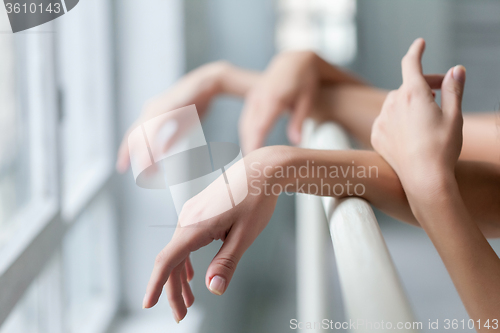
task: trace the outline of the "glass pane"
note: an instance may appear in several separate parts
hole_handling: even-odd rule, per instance
[[[112,253],[114,246],[113,230],[109,227],[113,224],[114,218],[111,203],[105,194],[100,194],[77,220],[63,241],[63,270],[65,285],[65,303],[66,317],[72,332],[78,332],[83,329],[102,314],[96,312],[108,308],[113,300],[109,296],[113,294],[112,286],[116,286],[114,275],[110,273],[115,264]]]
[[[61,299],[60,286],[61,281],[60,274],[59,256],[56,256],[50,260],[46,267],[31,285],[17,304],[0,328],[0,333],[58,333],[62,331]]]
[[[110,49],[112,44],[108,37],[110,19],[109,21],[108,1],[88,0],[78,4],[78,10],[58,19],[58,46],[60,71],[62,87],[63,117],[63,130],[64,196],[75,196],[88,180],[86,177],[94,170],[96,164],[109,157],[111,134],[109,128],[111,112],[111,100],[112,96],[110,75],[112,66],[110,59]]]
[[[30,181],[29,124],[25,108],[19,103],[22,84],[27,83],[22,80],[20,73],[22,59],[16,55],[20,50],[21,39],[10,32],[10,27],[6,13],[1,11],[0,16],[0,69],[0,235],[5,231],[16,212],[30,200]]]
[[[325,59],[338,65],[347,65],[355,59],[357,48],[357,39],[355,22],[356,6],[356,0],[313,0],[309,1],[281,0],[278,3],[278,17],[276,29],[276,42],[278,51],[308,49],[317,52]]]

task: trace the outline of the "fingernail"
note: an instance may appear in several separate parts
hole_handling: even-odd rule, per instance
[[[146,309],[146,304],[145,306],[146,302],[146,294],[143,299],[142,308],[142,309]]]
[[[453,77],[456,81],[463,82],[465,81],[466,70],[464,66],[460,65],[458,65],[454,67],[452,72],[453,76]]]
[[[219,276],[214,276],[211,281],[209,287],[210,291],[215,294],[218,295],[222,295],[224,291],[226,281],[225,280],[225,279]]]
[[[180,321],[177,317],[175,312],[173,311],[172,311],[174,319],[175,320],[178,325]]]

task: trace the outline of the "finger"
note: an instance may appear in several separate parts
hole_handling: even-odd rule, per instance
[[[119,173],[125,173],[128,169],[130,165],[130,158],[128,144],[128,134],[126,134],[123,139],[119,148],[117,156],[116,169]]]
[[[184,318],[187,313],[187,308],[185,304],[184,299],[182,294],[183,290],[182,288],[181,273],[184,268],[184,261],[181,264],[175,267],[172,271],[168,280],[165,285],[166,294],[175,319],[177,323]]]
[[[441,87],[445,74],[427,74],[429,75],[424,75],[424,78],[427,83],[431,89],[441,89]]]
[[[167,153],[172,146],[176,143],[185,135],[185,131],[183,131],[177,130],[170,138],[163,143],[162,148],[162,153]]]
[[[184,267],[181,272],[182,293],[182,296],[184,300],[184,303],[187,308],[191,307],[194,302],[195,299],[191,288],[188,282],[186,268],[185,264]]]
[[[408,51],[402,60],[402,70],[403,82],[407,82],[423,76],[421,61],[422,57],[425,47],[425,42],[422,38],[418,38],[413,42]]]
[[[190,236],[185,240],[180,240],[179,237],[174,236],[172,240],[156,257],[154,266],[143,301],[143,308],[149,308],[155,305],[160,297],[163,285],[167,282],[172,271],[176,266],[183,262],[190,252],[190,244],[196,242],[196,234]]]
[[[187,281],[189,282],[193,279],[194,275],[194,271],[190,258],[190,256],[189,255],[186,259],[186,265]]]
[[[300,144],[301,138],[302,125],[305,119],[310,112],[313,105],[314,96],[312,92],[307,92],[302,95],[298,100],[297,105],[292,114],[292,116],[289,122],[287,132],[289,140],[295,145]]]
[[[246,102],[241,116],[239,125],[241,142],[244,154],[250,153],[250,152],[263,146],[268,133],[283,110],[283,106],[280,101],[271,98],[267,98],[261,101],[249,100]]]
[[[449,70],[445,77],[441,88],[442,92],[441,95],[441,99],[442,109],[444,114],[452,115],[456,115],[461,114],[461,107],[463,92],[466,76],[466,71],[464,67],[460,65],[457,65]]]
[[[207,270],[206,277],[206,286],[214,295],[222,295],[226,290],[236,269],[238,263],[245,251],[247,250],[251,243],[249,240],[251,239],[245,232],[238,227],[233,227],[219,251],[212,261]]]

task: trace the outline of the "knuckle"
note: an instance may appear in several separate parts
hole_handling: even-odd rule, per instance
[[[415,95],[416,89],[417,91],[415,84],[412,82],[406,84],[400,88],[400,96],[402,97],[402,101],[403,101],[408,104],[411,103],[412,100]]]
[[[223,267],[227,270],[231,272],[235,270],[237,265],[238,260],[237,260],[236,256],[232,255],[223,255],[225,256],[218,257],[213,260],[215,264]]]
[[[256,106],[259,102],[261,98],[261,94],[256,88],[252,89],[246,94],[245,98],[246,100],[246,104],[247,104],[251,106]]]
[[[181,316],[185,315],[183,307],[184,303],[182,296],[182,294],[180,290],[173,292],[167,292],[167,297],[169,304],[173,307],[174,307],[180,312]]]
[[[370,140],[373,147],[377,147],[379,142],[378,134],[376,129],[374,127],[374,131],[373,129]]]
[[[407,89],[404,93],[403,95],[405,102],[409,103],[407,104],[411,103],[412,99],[414,95],[412,90]]]
[[[462,90],[458,85],[455,84],[447,86],[446,90],[450,93],[455,95],[457,96],[461,96],[462,94]]]
[[[371,144],[375,151],[379,151],[381,146],[382,146],[382,139],[381,135],[377,132],[378,133],[372,133],[371,138]]]
[[[163,250],[159,252],[155,258],[155,266],[159,266],[164,264],[166,258],[165,257]]]
[[[177,299],[178,299],[178,295],[170,292],[167,292],[167,299],[171,305],[176,303]]]
[[[283,106],[284,102],[284,98],[281,93],[275,92],[270,92],[265,98],[265,102],[267,106],[274,110],[280,110]]]

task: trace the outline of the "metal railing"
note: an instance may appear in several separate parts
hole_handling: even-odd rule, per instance
[[[333,260],[325,254],[325,249],[333,244],[346,318],[346,322],[359,324],[354,332],[377,332],[392,331],[417,332],[413,314],[371,206],[364,199],[353,197],[339,199],[301,194],[297,194],[296,204],[297,208],[297,300],[298,322],[320,322],[331,317],[329,286],[331,283],[328,268]],[[349,140],[342,128],[333,123],[318,124],[311,120],[307,120],[304,126],[302,147],[306,148],[328,150],[343,150],[350,149]],[[313,331],[322,332],[322,328],[318,327]]]

